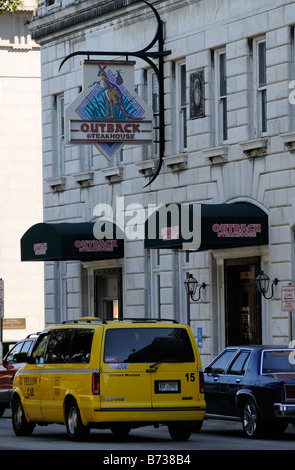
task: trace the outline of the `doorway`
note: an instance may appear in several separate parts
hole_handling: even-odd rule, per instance
[[[103,320],[122,319],[122,272],[121,268],[115,268],[113,269],[105,269],[95,270],[94,284],[95,300],[94,304],[95,306],[95,316]]]
[[[261,319],[261,296],[256,292],[255,279],[259,272],[260,268],[260,258],[255,257],[253,258],[246,258],[229,260],[225,260],[225,314],[226,346],[236,345],[257,344],[262,344]]]

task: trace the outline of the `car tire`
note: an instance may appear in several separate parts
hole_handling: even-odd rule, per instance
[[[192,433],[193,429],[192,425],[190,424],[173,423],[168,425],[168,430],[170,435],[173,440],[178,441],[187,441],[190,437]]]
[[[12,405],[12,421],[13,429],[16,435],[19,436],[27,436],[31,435],[34,429],[35,425],[34,423],[31,423],[27,421],[21,401],[22,400],[18,397],[13,400]]]
[[[76,441],[85,439],[89,435],[90,428],[83,425],[80,413],[79,408],[76,401],[73,399],[68,402],[66,406],[66,427],[68,436],[71,440]]]
[[[255,402],[253,399],[249,399],[244,403],[243,410],[243,417],[242,415],[243,422],[243,430],[247,438],[256,438],[261,433],[262,429],[262,419],[260,415],[259,411]]]

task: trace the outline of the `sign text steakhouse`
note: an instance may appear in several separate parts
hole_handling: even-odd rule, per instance
[[[237,224],[233,223],[231,224],[214,224],[212,227],[213,232],[217,234],[218,237],[256,237],[258,233],[261,233],[261,224]]]
[[[116,248],[118,247],[117,240],[113,239],[109,240],[76,240],[74,243],[75,248],[76,248],[81,252],[89,252],[108,251],[112,251]]]
[[[125,123],[121,122],[91,121],[71,121],[71,128],[72,140],[87,141],[91,140],[96,141],[145,141],[149,139],[152,133],[152,129],[149,121],[141,122],[131,122]]]

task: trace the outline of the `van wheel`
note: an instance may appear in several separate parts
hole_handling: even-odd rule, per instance
[[[36,424],[28,422],[24,413],[23,407],[21,401],[19,397],[18,397],[13,400],[12,405],[12,421],[13,429],[16,435],[19,436],[27,436],[31,435],[34,429],[35,425]]]
[[[68,437],[73,441],[77,440],[81,440],[87,437],[89,433],[90,429],[89,427],[85,427],[82,422],[80,412],[76,402],[73,398],[66,406],[66,426]]]
[[[181,441],[185,441],[189,439],[192,433],[193,429],[191,424],[187,424],[175,423],[176,424],[172,424],[168,425],[168,430],[170,435],[173,440]]]

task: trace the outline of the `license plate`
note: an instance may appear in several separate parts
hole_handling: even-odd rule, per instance
[[[179,393],[180,391],[180,381],[176,380],[172,380],[174,381],[156,381],[156,391],[159,393]]]

